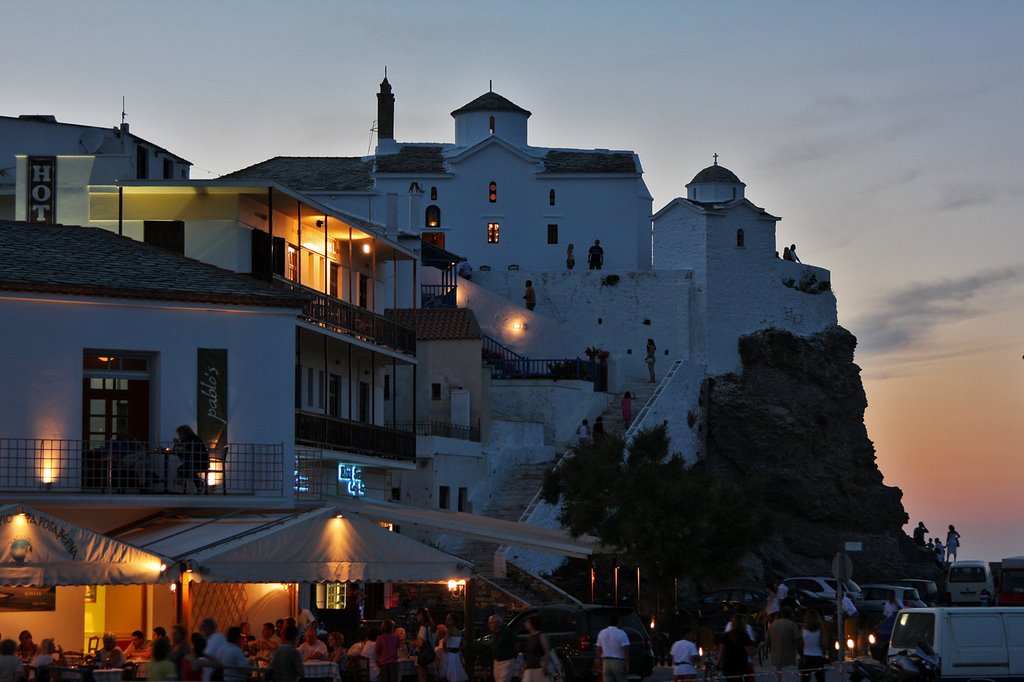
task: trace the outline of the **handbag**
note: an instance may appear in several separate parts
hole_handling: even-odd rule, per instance
[[[436,653],[431,640],[429,629],[426,629],[423,645],[419,649],[416,655],[416,665],[426,667],[433,663],[436,659]]]

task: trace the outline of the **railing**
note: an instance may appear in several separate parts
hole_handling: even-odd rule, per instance
[[[653,393],[643,406],[634,417],[622,439],[627,443],[631,443],[636,433],[642,428],[647,428],[644,424],[654,405],[665,389],[671,382],[679,369],[682,365],[682,360],[677,360],[671,366],[669,370],[659,382]]]
[[[413,433],[417,436],[436,436],[466,440],[476,442],[480,442],[480,426],[469,426],[433,421],[400,421],[386,423],[386,426],[400,431]]]
[[[453,308],[457,307],[457,285],[421,285],[421,307],[426,308]]]
[[[492,378],[511,379],[543,379],[564,380],[575,379],[595,382],[598,376],[598,363],[578,358],[560,359],[536,359],[522,358],[518,359],[489,360],[485,362],[490,366]]]
[[[305,295],[306,299],[304,306],[303,317],[313,323],[320,324],[339,332],[350,335],[380,345],[386,346],[407,354],[415,355],[415,331],[411,328],[367,310],[279,276],[275,275],[273,282],[275,286]]]
[[[409,461],[415,460],[415,437],[413,433],[360,422],[304,412],[297,410],[295,423],[296,443],[306,446],[345,452],[353,452],[386,459]]]
[[[522,360],[527,358],[515,352],[489,336],[482,335],[482,351],[483,361],[488,364],[493,361],[508,360]]]
[[[280,497],[284,489],[284,449],[282,444],[232,443],[193,458],[173,443],[155,443],[131,441],[101,441],[50,439],[0,439],[0,491],[28,493],[129,495],[170,494],[235,495]]]
[[[321,499],[323,478],[323,459],[320,450],[310,450],[298,449],[296,453],[295,474],[295,487],[296,497],[300,499]]]

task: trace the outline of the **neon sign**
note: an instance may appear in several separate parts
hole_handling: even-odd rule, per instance
[[[346,489],[349,495],[357,497],[366,495],[366,490],[363,480],[363,475],[362,468],[354,465],[338,464],[338,480]]]

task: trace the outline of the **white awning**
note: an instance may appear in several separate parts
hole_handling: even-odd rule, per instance
[[[191,580],[213,582],[256,583],[341,581],[444,582],[451,579],[471,578],[474,571],[470,563],[362,519],[343,514],[341,510],[329,507],[287,514],[236,516],[213,518],[159,519],[120,534],[118,538],[149,548],[174,549],[174,557],[192,571]]]
[[[161,571],[162,557],[23,505],[10,504],[0,506],[0,586],[49,586],[151,584],[176,579],[176,571]]]
[[[354,514],[379,521],[440,531],[450,534],[577,558],[587,558],[602,551],[597,539],[587,536],[575,539],[562,531],[461,512],[416,507],[395,503],[353,497],[335,501],[335,505],[348,514]]]

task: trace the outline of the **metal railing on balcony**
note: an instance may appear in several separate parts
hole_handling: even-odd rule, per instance
[[[565,380],[574,379],[595,382],[599,381],[598,363],[578,358],[554,359],[540,359],[520,358],[518,359],[495,359],[485,362],[490,366],[492,378],[507,379],[538,379]]]
[[[282,444],[231,443],[207,453],[186,454],[172,443],[49,439],[0,439],[0,491],[28,493],[130,495],[167,494],[235,495],[279,497],[284,495],[284,449]]]
[[[433,421],[398,421],[385,423],[387,427],[402,431],[413,433],[417,436],[434,436],[466,440],[476,442],[480,442],[480,426],[469,426]]]
[[[443,285],[421,285],[421,307],[426,308],[453,308],[457,307],[457,285],[441,284]]]
[[[323,325],[335,331],[346,334],[411,355],[415,354],[415,331],[409,327],[360,307],[299,284],[275,274],[274,285],[306,296],[303,317],[313,323]]]
[[[296,410],[296,443],[306,446],[345,452],[352,452],[387,459],[407,461],[415,460],[415,437],[413,433],[370,424]]]

